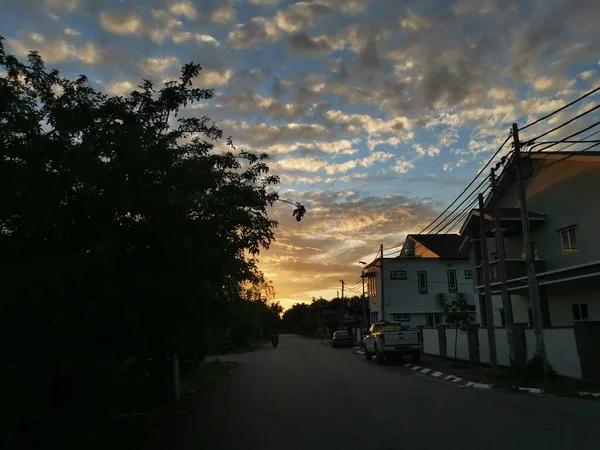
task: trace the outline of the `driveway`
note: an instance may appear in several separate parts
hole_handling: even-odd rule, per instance
[[[301,450],[364,449],[483,449],[487,450],[510,449],[599,449],[600,402],[461,388],[396,366],[380,366],[351,354],[348,349],[332,349],[317,341],[284,334],[277,349],[267,346],[255,352],[226,358],[240,363],[224,386],[206,398],[204,402],[182,427],[172,448],[179,449]]]

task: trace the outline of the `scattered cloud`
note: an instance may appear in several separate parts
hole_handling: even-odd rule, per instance
[[[231,5],[227,5],[214,11],[211,16],[212,22],[219,24],[227,24],[231,22],[236,18],[236,14],[235,10]]]
[[[178,15],[183,16],[189,19],[196,19],[198,15],[196,8],[190,0],[185,0],[183,1],[179,1],[173,2],[169,4],[168,9],[173,15]]]
[[[115,34],[125,35],[130,34],[138,34],[142,32],[144,27],[144,23],[140,15],[133,12],[127,12],[113,11],[111,12],[104,12],[100,13],[100,24],[105,30]]]
[[[393,166],[392,170],[399,173],[407,173],[410,169],[414,168],[414,164],[410,161],[404,160],[398,160],[394,166]]]
[[[289,199],[306,202],[310,214],[298,225],[288,209],[273,208],[273,215],[280,223],[277,245],[264,255],[260,267],[275,278],[275,287],[282,298],[305,298],[357,273],[355,262],[372,254],[381,241],[387,245],[400,242],[404,233],[418,231],[440,204],[448,204],[467,182],[470,168],[481,167],[507,135],[511,123],[526,124],[561,107],[599,84],[600,12],[594,0],[522,0],[431,0],[398,2],[390,0],[312,0],[283,2],[278,0],[160,0],[115,2],[70,0],[8,1],[0,18],[8,50],[22,59],[31,50],[38,50],[48,65],[71,78],[85,72],[95,86],[114,95],[126,95],[146,78],[158,82],[177,78],[181,65],[192,60],[203,67],[195,86],[216,88],[214,99],[181,110],[182,117],[207,114],[239,148],[271,154],[273,172],[281,176],[280,192]],[[523,132],[526,139],[565,121],[582,108],[573,107]],[[404,192],[406,196],[387,199],[388,192]],[[589,108],[597,97],[582,105]],[[570,125],[561,131],[573,132]]]
[[[81,45],[74,44],[64,39],[47,39],[42,35],[38,33],[22,33],[22,39],[18,40],[9,38],[6,41],[10,50],[16,55],[23,57],[33,50],[37,50],[46,63],[58,63],[70,61],[75,61],[90,65],[99,63],[102,59],[102,51],[93,42],[88,42]]]

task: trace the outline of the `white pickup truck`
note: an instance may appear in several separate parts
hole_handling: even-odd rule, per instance
[[[374,355],[378,364],[383,364],[385,358],[390,357],[398,358],[410,354],[412,362],[419,362],[421,350],[421,331],[407,326],[402,326],[400,322],[390,321],[385,322],[376,322],[372,324],[369,330],[369,334],[363,339],[363,347],[365,358],[370,361]]]

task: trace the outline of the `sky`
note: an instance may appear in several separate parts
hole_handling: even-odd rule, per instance
[[[300,222],[294,221],[290,204],[278,203],[269,213],[279,221],[275,243],[260,255],[259,266],[274,284],[277,298],[285,308],[318,296],[333,297],[344,279],[350,294],[360,293],[360,261],[372,261],[381,243],[387,248],[399,245],[407,234],[421,231],[456,197],[505,139],[512,123],[525,124],[600,85],[600,3],[596,0],[319,0],[300,2],[279,0],[0,0],[0,31],[9,52],[21,57],[37,49],[48,65],[70,78],[85,73],[96,89],[116,95],[127,94],[146,78],[159,83],[176,77],[183,63],[194,61],[204,67],[197,85],[215,89],[216,96],[189,113],[210,116],[239,149],[270,154],[272,172],[280,177],[280,198],[304,203],[308,215]],[[558,114],[548,124],[561,120]]]

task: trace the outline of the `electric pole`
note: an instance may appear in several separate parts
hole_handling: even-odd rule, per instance
[[[365,294],[364,274],[364,270],[363,268],[361,274],[362,284],[362,288],[361,309],[361,338],[364,333],[364,321],[366,309]]]
[[[485,221],[483,194],[479,192],[478,196],[479,204],[480,226],[480,242],[482,257],[482,273],[484,281],[484,293],[488,336],[488,340],[490,363],[490,367],[493,372],[497,371],[497,352],[495,340],[495,333],[493,320],[493,316],[489,270],[487,242],[487,233]]]
[[[343,280],[340,280],[342,289],[341,290],[342,293],[341,298],[341,320],[342,328],[343,330],[344,318],[344,284],[345,284]]]
[[[383,246],[383,243],[380,246],[380,250],[381,258],[380,256],[381,282],[381,309],[382,315],[381,320],[385,322],[385,313],[384,292],[384,286],[385,282],[384,267]]]
[[[526,257],[526,263],[529,292],[532,308],[534,331],[536,341],[535,350],[535,356],[539,359],[544,375],[547,371],[547,361],[543,331],[543,327],[539,287],[535,270],[535,255],[532,241],[531,240],[531,234],[526,197],[526,188],[521,165],[521,143],[519,139],[517,123],[512,123],[512,130],[516,168],[517,172],[518,190],[519,194],[523,237]]]
[[[513,316],[511,299],[507,286],[507,280],[505,262],[505,253],[503,233],[501,224],[500,211],[498,200],[496,196],[496,187],[495,168],[491,168],[491,188],[493,207],[493,211],[495,219],[495,227],[496,249],[498,258],[499,272],[501,284],[501,293],[505,325],[507,332],[507,339],[509,350],[509,359],[511,367],[513,366],[515,357],[513,336],[512,321]]]

